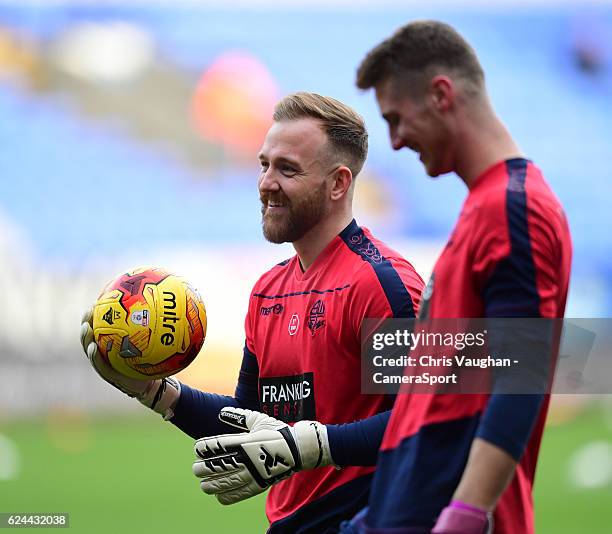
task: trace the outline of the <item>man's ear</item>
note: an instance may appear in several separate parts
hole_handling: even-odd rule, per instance
[[[456,89],[454,83],[448,76],[442,75],[438,75],[431,78],[429,89],[430,100],[436,110],[442,113],[451,109],[454,105],[456,95],[455,93]]]
[[[332,176],[333,180],[330,196],[332,200],[338,200],[348,193],[353,182],[353,178],[351,170],[347,166],[341,165],[334,171]]]

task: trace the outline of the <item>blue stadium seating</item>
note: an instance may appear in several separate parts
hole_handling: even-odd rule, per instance
[[[566,208],[573,232],[577,272],[612,273],[612,208],[612,182],[608,164],[612,146],[612,51],[603,44],[605,67],[600,76],[589,76],[575,67],[572,31],[581,7],[510,11],[470,8],[461,12],[442,7],[368,12],[276,10],[222,11],[193,7],[109,7],[84,5],[76,8],[0,6],[0,25],[23,29],[46,40],[76,21],[129,19],[146,27],[155,35],[162,55],[196,75],[217,55],[227,49],[246,49],[257,55],[271,71],[283,93],[303,89],[334,95],[361,110],[371,130],[370,169],[394,188],[403,218],[399,226],[403,235],[441,240],[448,234],[466,192],[454,177],[430,183],[410,154],[390,154],[384,126],[370,94],[360,94],[353,86],[355,66],[371,46],[390,33],[400,22],[414,18],[443,18],[460,29],[479,51],[495,106],[527,155],[541,167]],[[181,239],[211,242],[259,239],[258,202],[254,186],[256,165],[252,172],[227,170],[225,180],[195,180],[180,163],[131,138],[128,133],[109,123],[84,119],[65,98],[32,96],[7,85],[0,85],[0,168],[3,178],[0,208],[24,227],[43,256],[80,256],[93,246],[111,253],[119,235],[127,233],[142,246]],[[603,6],[592,17],[612,36],[612,9]],[[91,215],[99,207],[104,219]]]

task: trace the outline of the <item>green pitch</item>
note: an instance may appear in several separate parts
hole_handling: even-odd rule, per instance
[[[579,415],[572,422],[548,428],[545,432],[537,469],[535,485],[536,529],[537,534],[609,534],[612,529],[612,406],[609,402],[606,411],[602,408],[590,410]],[[590,445],[595,443],[602,445],[607,454],[603,455],[589,454]],[[582,480],[582,486],[576,479],[576,468]],[[583,460],[579,463],[575,463],[578,456]]]
[[[193,441],[171,425],[150,414],[139,417],[86,419],[45,421],[0,422],[0,434],[15,444],[19,453],[21,466],[14,480],[0,480],[0,512],[70,512],[70,531],[87,533],[188,532],[236,534],[262,533],[266,527],[263,496],[231,507],[223,507],[212,498],[203,494],[191,472]],[[538,533],[608,533],[612,519],[612,481],[591,489],[577,487],[568,474],[570,459],[577,450],[593,441],[612,443],[612,428],[609,415],[600,410],[590,410],[570,423],[547,429],[537,476],[536,497]]]
[[[62,430],[77,442],[88,442],[83,450],[72,452],[59,448],[46,422],[14,423],[10,425],[0,425],[0,433],[17,443],[22,459],[21,475],[16,480],[0,481],[0,512],[70,512],[70,532],[87,533],[216,533],[231,534],[264,532],[267,524],[262,496],[228,508],[201,492],[198,481],[191,473],[193,458],[193,440],[156,416],[148,414],[144,417],[124,419],[94,419],[89,425],[88,437],[83,438],[83,429],[66,426]]]

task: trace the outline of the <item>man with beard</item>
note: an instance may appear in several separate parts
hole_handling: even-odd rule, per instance
[[[363,395],[360,390],[360,362],[362,323],[364,318],[415,317],[424,282],[407,261],[356,224],[352,214],[353,187],[367,155],[367,133],[362,118],[346,105],[334,99],[310,93],[297,93],[282,99],[275,108],[274,121],[261,148],[259,186],[264,237],[274,243],[292,242],[297,255],[273,267],[258,280],[251,294],[245,323],[246,337],[243,360],[234,398],[198,391],[169,378],[142,385],[119,376],[100,361],[87,315],[82,327],[83,346],[92,363],[101,376],[157,412],[194,438],[210,437],[197,441],[194,474],[202,479],[201,488],[224,504],[237,502],[271,488],[265,509],[271,524],[269,532],[336,532],[340,522],[353,516],[367,501],[373,468],[394,398],[383,395]]]

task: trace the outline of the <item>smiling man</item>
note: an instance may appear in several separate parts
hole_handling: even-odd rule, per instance
[[[526,159],[494,111],[488,97],[482,68],[473,49],[452,27],[438,21],[419,21],[407,24],[368,53],[357,71],[357,86],[362,89],[374,88],[381,113],[388,125],[392,147],[396,150],[406,147],[417,152],[428,174],[433,177],[453,172],[465,183],[468,191],[459,219],[435,266],[421,305],[420,318],[479,318],[484,317],[549,318],[563,317],[568,289],[571,260],[571,244],[568,226],[562,207],[533,161]],[[383,440],[368,509],[346,527],[344,531],[377,534],[483,534],[490,530],[498,534],[533,534],[534,526],[532,488],[548,402],[545,393],[514,395],[497,392],[495,382],[489,395],[399,394]],[[547,351],[541,351],[542,362],[547,362]]]
[[[265,505],[271,533],[336,532],[341,520],[350,518],[367,503],[373,470],[393,399],[384,395],[363,395],[360,390],[361,325],[364,318],[415,317],[424,283],[410,264],[353,220],[352,204],[355,182],[367,155],[367,133],[361,116],[338,100],[311,93],[298,93],[285,97],[275,108],[274,120],[259,154],[261,168],[258,182],[264,235],[272,243],[292,242],[297,254],[262,275],[251,292],[245,325],[246,337],[243,360],[234,397],[201,392],[170,379],[142,384],[123,378],[104,365],[95,346],[87,316],[82,328],[83,345],[92,363],[103,378],[155,410],[193,438],[208,437],[195,442],[198,459],[192,467],[206,493],[215,494],[222,504],[231,504],[265,491],[272,486]]]

